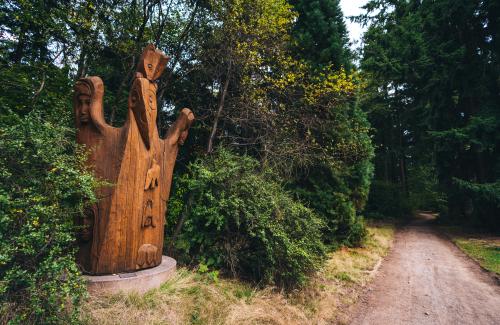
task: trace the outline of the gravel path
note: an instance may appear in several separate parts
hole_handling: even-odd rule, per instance
[[[428,223],[431,215],[421,214],[419,219],[397,233],[393,249],[380,268],[376,278],[367,290],[365,295],[355,308],[351,324],[367,324],[371,325],[384,324],[460,324],[489,325],[500,324],[500,287],[494,280],[450,242],[438,234]]]

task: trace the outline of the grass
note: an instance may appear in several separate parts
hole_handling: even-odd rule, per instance
[[[88,324],[224,324],[306,324],[333,323],[346,317],[344,313],[346,306],[352,305],[357,299],[363,286],[374,276],[373,268],[388,251],[392,242],[394,230],[390,225],[369,226],[369,236],[364,246],[360,248],[343,248],[330,254],[327,263],[311,280],[309,284],[303,288],[290,293],[285,293],[270,287],[260,289],[246,283],[230,279],[220,279],[211,272],[200,273],[183,268],[179,269],[174,277],[160,287],[143,295],[133,294],[123,294],[103,296],[93,296],[86,301],[82,309],[81,318],[82,322]]]
[[[485,269],[498,275],[500,275],[500,237],[485,233],[484,230],[472,230],[457,226],[441,226],[440,229],[449,236],[452,240],[462,251],[481,265]]]
[[[500,275],[500,238],[492,239],[494,238],[469,238],[459,237],[453,239],[457,246],[468,255],[475,260],[484,268],[499,275]]]

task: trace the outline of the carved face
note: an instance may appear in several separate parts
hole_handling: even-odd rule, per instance
[[[187,138],[188,134],[188,130],[186,130],[182,132],[179,138],[179,140],[178,140],[180,145],[183,145],[185,141]]]
[[[129,98],[129,106],[132,110],[135,117],[138,128],[142,138],[147,148],[149,149],[156,127],[157,110],[156,109],[156,84],[152,83],[146,79],[142,78],[137,78],[133,83]]]
[[[95,216],[95,212],[93,208],[89,207],[84,210],[83,219],[83,227],[81,233],[81,237],[83,241],[89,241],[92,237],[93,233],[93,229]]]
[[[91,93],[90,88],[86,84],[82,82],[78,82],[75,88],[75,92],[77,108],[76,111],[78,119],[81,124],[85,124],[89,122],[91,118],[90,116],[91,98]]]
[[[138,64],[137,71],[143,74],[144,77],[151,81],[157,80],[161,75],[168,61],[168,57],[161,51],[156,49],[153,45],[149,44],[145,49],[140,59]]]

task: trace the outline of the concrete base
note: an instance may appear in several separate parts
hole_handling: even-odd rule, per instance
[[[84,276],[87,281],[87,285],[88,291],[92,294],[130,292],[144,293],[151,289],[157,288],[175,274],[176,266],[176,262],[174,259],[167,256],[162,256],[162,262],[159,266],[152,268],[129,273],[125,273],[109,275],[95,276]]]

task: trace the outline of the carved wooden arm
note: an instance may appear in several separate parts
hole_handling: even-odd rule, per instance
[[[194,120],[194,114],[187,108],[183,108],[180,113],[177,119],[174,123],[169,129],[165,140],[167,141],[170,146],[179,145],[183,145],[188,135],[188,131],[190,127]]]

